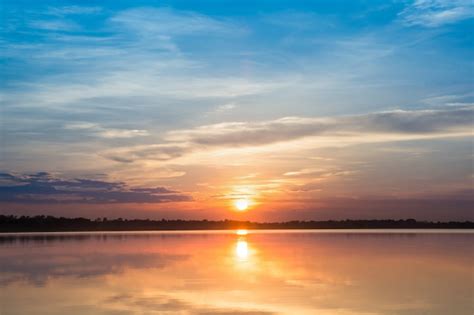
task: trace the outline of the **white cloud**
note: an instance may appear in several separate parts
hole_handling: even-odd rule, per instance
[[[82,130],[87,132],[98,137],[105,138],[131,138],[141,136],[147,136],[149,135],[148,131],[144,130],[134,129],[128,129],[106,128],[101,126],[97,124],[84,122],[78,122],[76,123],[70,123],[65,125],[63,129],[72,130]]]
[[[123,11],[111,19],[113,23],[131,30],[142,36],[150,38],[159,35],[173,36],[178,35],[183,35],[203,33],[209,35],[209,33],[230,33],[234,34],[239,31],[237,25],[193,12],[187,11],[179,11],[168,8],[148,8],[136,8]]]
[[[353,176],[359,172],[356,170],[347,170],[336,168],[329,169],[323,168],[307,168],[303,169],[294,171],[284,172],[283,176],[295,178],[299,178],[306,177],[312,178],[313,183],[316,182],[336,177],[347,176]]]
[[[228,111],[233,109],[236,108],[236,104],[234,103],[229,103],[222,105],[218,106],[216,110],[214,111],[218,113]]]
[[[240,96],[256,95],[269,92],[280,87],[287,86],[293,82],[275,79],[269,80],[249,78],[231,77],[199,76],[190,78],[184,74],[174,73],[162,74],[159,67],[149,63],[148,68],[144,65],[136,65],[136,69],[112,72],[98,76],[91,74],[89,82],[61,82],[65,78],[59,77],[40,83],[32,83],[22,87],[28,88],[16,94],[10,93],[4,95],[6,102],[20,106],[50,108],[66,107],[77,102],[107,97],[114,98],[139,96],[144,97],[169,97],[179,99],[214,98],[234,98]],[[90,76],[81,75],[77,79],[84,81]]]
[[[474,17],[474,2],[470,0],[417,0],[412,4],[410,5],[401,12],[400,16],[405,24],[412,26],[417,25],[427,27],[437,27],[458,22],[459,21]]]
[[[76,23],[72,21],[62,20],[37,20],[35,21],[31,21],[29,24],[30,27],[37,29],[45,30],[50,31],[76,31],[80,29],[80,26]]]
[[[73,5],[73,6],[51,7],[47,10],[47,13],[53,15],[62,16],[66,15],[87,14],[93,14],[98,13],[103,10],[102,9],[101,7],[96,6],[92,7],[86,6],[81,6]]]

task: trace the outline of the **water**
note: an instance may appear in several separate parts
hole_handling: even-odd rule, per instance
[[[172,232],[88,233],[0,235],[0,315],[27,314],[69,315],[80,314],[198,314],[205,315],[336,314],[340,315],[353,314],[474,314],[473,247],[474,234],[467,233],[380,231],[282,231],[264,232],[229,231],[225,232]]]

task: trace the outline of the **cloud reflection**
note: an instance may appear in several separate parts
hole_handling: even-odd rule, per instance
[[[1,273],[0,278],[0,286],[19,281],[25,281],[36,286],[45,286],[47,282],[55,278],[67,277],[78,278],[87,278],[98,277],[115,274],[119,274],[130,268],[139,269],[163,268],[180,260],[185,260],[189,256],[135,250],[133,251],[113,250],[126,240],[131,241],[139,241],[149,240],[150,236],[144,235],[84,234],[49,234],[35,234],[29,235],[25,234],[16,236],[0,236],[0,248],[3,248],[0,266]],[[90,243],[94,243],[98,246],[89,248]],[[110,245],[110,250],[99,245]],[[25,250],[10,250],[18,247]]]

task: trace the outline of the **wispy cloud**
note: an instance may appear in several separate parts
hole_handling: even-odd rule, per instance
[[[313,168],[311,169],[303,169],[295,171],[290,171],[283,174],[284,176],[299,177],[316,177],[320,179],[329,177],[338,176],[344,176],[353,174],[357,171],[352,171],[336,169]]]
[[[427,27],[437,27],[458,22],[459,21],[474,17],[474,3],[470,0],[416,0],[401,12],[400,16],[405,24],[412,26],[417,25]]]
[[[266,93],[291,84],[291,81],[287,81],[275,79],[271,80],[262,80],[251,78],[227,77],[218,77],[202,75],[197,75],[193,78],[188,78],[178,71],[167,75],[162,73],[167,66],[152,64],[144,65],[138,64],[135,69],[128,69],[108,72],[101,77],[91,74],[89,83],[84,81],[90,76],[82,74],[75,79],[85,82],[74,82],[62,83],[63,77],[51,78],[50,82],[35,83],[29,84],[26,91],[6,94],[4,100],[9,104],[15,104],[15,106],[39,107],[65,108],[78,102],[96,99],[109,98],[117,99],[127,97],[165,97],[181,100],[216,98],[229,99],[241,96],[246,96]],[[97,55],[97,50],[88,52]]]
[[[51,107],[99,98],[152,97],[187,99],[194,98],[228,98],[263,93],[282,85],[278,80],[222,74],[214,75],[205,61],[192,59],[182,53],[178,40],[181,35],[185,37],[223,35],[227,38],[240,34],[243,28],[229,19],[220,19],[190,11],[175,10],[171,8],[147,8],[130,9],[117,12],[104,21],[104,26],[98,32],[63,35],[62,31],[80,30],[80,24],[65,18],[47,19],[29,22],[30,26],[36,29],[54,31],[38,43],[20,43],[9,45],[3,54],[12,57],[32,61],[36,64],[51,64],[67,70],[67,77],[63,76],[64,70],[41,76],[41,81],[24,81],[6,95],[6,102],[15,106],[46,106]],[[95,12],[98,8],[74,7],[49,8],[51,12],[65,15]]]
[[[80,30],[80,26],[76,23],[72,21],[64,20],[38,20],[34,21],[30,21],[29,26],[35,29],[38,29],[50,31],[75,31]]]
[[[148,136],[149,134],[147,130],[135,129],[129,129],[107,128],[103,127],[98,124],[82,122],[77,122],[75,123],[69,123],[64,126],[65,129],[72,130],[82,130],[96,136],[104,138],[131,138],[141,136]]]
[[[214,112],[219,113],[225,112],[236,108],[236,104],[234,103],[226,103],[228,104],[221,105],[216,108]]]
[[[139,160],[145,160],[168,161],[182,156],[193,151],[192,147],[185,143],[172,143],[168,144],[160,144],[144,145],[121,148],[117,148],[106,150],[98,154],[104,157],[118,162],[129,163]]]
[[[176,158],[200,148],[224,148],[262,146],[280,142],[289,142],[305,138],[311,138],[315,145],[332,145],[336,142],[347,141],[351,144],[364,143],[372,136],[372,142],[379,142],[421,139],[454,136],[469,136],[472,132],[472,119],[474,112],[474,107],[470,107],[451,107],[440,109],[410,111],[402,110],[373,113],[364,115],[314,118],[302,117],[289,117],[263,122],[237,122],[223,123],[203,126],[193,129],[172,131],[167,133],[166,139],[169,143],[150,145],[121,149],[115,149],[102,153],[105,157],[129,162],[139,159],[151,159],[166,160]]]
[[[284,29],[288,29],[301,31],[308,30],[316,28],[323,28],[325,29],[334,27],[335,25],[333,17],[319,15],[313,12],[294,11],[288,10],[289,11],[276,12],[271,14],[267,14],[263,16],[262,20],[267,23]]]
[[[207,34],[212,33],[230,33],[234,34],[241,30],[238,26],[227,21],[217,19],[191,11],[180,11],[169,8],[159,8],[145,7],[143,8],[135,8],[127,10],[121,12],[111,19],[110,21],[135,32],[140,35],[148,38],[152,38],[158,36],[171,36],[203,33]]]
[[[102,11],[102,8],[98,6],[84,6],[72,5],[72,6],[50,7],[46,12],[47,14],[61,16],[69,15],[88,14],[94,14],[99,12]]]
[[[382,134],[408,134],[419,135],[430,134],[434,135],[464,132],[468,135],[470,131],[474,107],[467,107],[463,108],[456,108],[410,111],[402,110],[381,112],[355,116],[344,116],[332,118],[328,117],[318,118],[296,117],[287,117],[271,121],[257,122],[241,122],[223,123],[199,127],[195,129],[168,132],[168,140],[188,142],[205,145],[260,145],[283,141],[288,141],[309,136],[330,135],[343,137],[358,134],[363,135],[369,133]]]
[[[74,6],[50,7],[42,12],[38,12],[30,17],[27,15],[24,16],[28,26],[33,29],[38,30],[54,32],[70,32],[81,31],[82,29],[81,25],[76,20],[72,19],[74,15],[94,14],[99,12],[103,9],[100,7]]]

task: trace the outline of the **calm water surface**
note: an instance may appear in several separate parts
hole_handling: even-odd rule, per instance
[[[239,314],[243,315],[298,314],[431,314],[474,314],[473,244],[474,233],[387,232],[315,231],[229,232],[163,232],[0,235],[0,315],[129,314],[199,314],[220,315]]]

